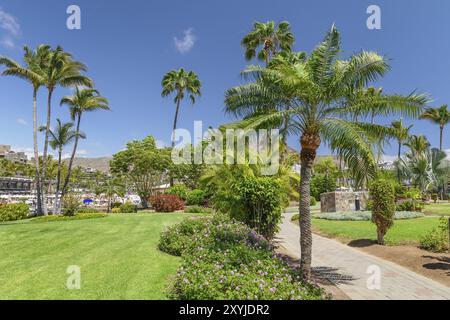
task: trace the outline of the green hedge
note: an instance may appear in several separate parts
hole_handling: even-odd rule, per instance
[[[55,215],[49,216],[39,217],[32,219],[32,222],[37,223],[49,222],[62,221],[66,221],[83,220],[90,219],[103,218],[108,217],[108,215],[104,213],[78,213],[73,216]]]
[[[29,213],[29,208],[27,204],[19,203],[21,204],[8,204],[0,205],[0,222],[13,221],[25,219],[28,217]]]

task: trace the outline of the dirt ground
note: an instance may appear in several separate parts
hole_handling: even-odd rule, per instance
[[[450,287],[450,254],[446,253],[437,254],[422,250],[414,246],[381,246],[370,240],[356,240],[347,244],[350,246],[356,248],[370,254],[398,264],[417,273]]]

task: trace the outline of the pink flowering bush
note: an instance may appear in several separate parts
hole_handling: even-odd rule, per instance
[[[169,232],[183,236],[183,248],[175,252],[181,254],[183,262],[170,289],[169,297],[173,299],[200,300],[243,300],[247,299],[270,300],[282,299],[286,300],[323,299],[324,295],[321,289],[313,285],[302,282],[298,271],[291,268],[286,261],[274,253],[273,248],[267,240],[242,223],[236,222],[224,216],[216,215],[210,218],[204,218],[183,223],[168,230],[162,235],[167,241]],[[165,246],[160,244],[160,249]]]

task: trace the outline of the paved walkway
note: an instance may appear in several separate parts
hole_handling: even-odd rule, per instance
[[[450,300],[450,288],[389,261],[373,256],[330,239],[315,235],[313,235],[313,268],[315,273],[331,281],[351,299],[356,300],[378,300],[382,299],[405,300]],[[278,241],[294,258],[299,258],[300,249],[299,240],[299,227],[290,221],[294,213],[285,213],[283,222],[278,237]],[[373,272],[382,271],[378,287]]]

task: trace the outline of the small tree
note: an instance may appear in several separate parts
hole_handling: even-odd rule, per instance
[[[395,198],[395,190],[393,185],[391,181],[384,179],[377,179],[371,184],[370,193],[373,202],[372,217],[372,222],[376,224],[377,228],[377,234],[378,244],[383,245],[385,244],[384,237],[389,229],[393,226],[396,207]]]

